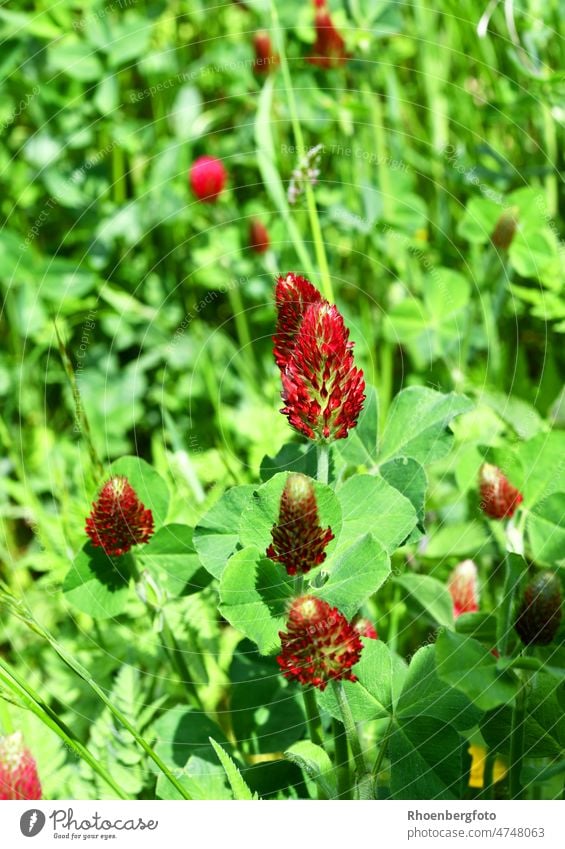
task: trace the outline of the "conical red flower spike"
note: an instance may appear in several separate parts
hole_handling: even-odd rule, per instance
[[[280,276],[277,280],[275,292],[275,300],[277,312],[277,320],[275,333],[273,337],[274,347],[273,353],[276,362],[280,369],[285,368],[294,345],[296,337],[304,316],[305,311],[310,304],[323,301],[322,295],[306,278],[289,272],[286,276]]]
[[[453,602],[453,610],[455,619],[463,613],[476,612],[479,610],[478,577],[478,571],[474,562],[469,559],[458,564],[453,570],[448,581],[448,589],[451,595]]]
[[[21,733],[17,732],[0,738],[0,800],[42,800],[42,790],[35,760],[29,751],[24,745]]]
[[[277,661],[285,678],[298,681],[305,686],[311,685],[323,691],[331,680],[342,680],[357,681],[352,668],[360,659],[362,648],[360,636],[355,629],[339,611],[320,599],[312,596],[303,596],[294,600],[290,609],[286,632],[280,632],[282,647]]]
[[[550,572],[544,571],[536,576],[527,587],[517,613],[515,624],[515,629],[524,645],[547,645],[552,642],[559,628],[562,614],[561,606],[562,600],[561,582],[557,576]]]
[[[484,513],[491,518],[497,519],[510,518],[523,500],[523,496],[518,489],[511,485],[501,470],[493,465],[486,463],[480,468],[479,481],[481,500],[481,507]]]
[[[255,33],[254,37],[255,59],[253,68],[256,74],[267,74],[271,69],[276,68],[279,63],[279,57],[273,50],[269,34],[265,30]]]
[[[125,476],[113,476],[103,487],[86,522],[86,531],[94,546],[103,548],[108,556],[119,556],[128,552],[133,545],[146,543],[153,534],[154,526],[152,512],[143,505]]]
[[[227,172],[222,162],[217,158],[210,156],[200,156],[193,164],[190,169],[189,178],[192,189],[198,199],[205,202],[214,202],[221,193],[225,186],[227,179]]]
[[[267,557],[284,565],[288,575],[305,574],[325,560],[326,556],[325,549],[334,536],[330,527],[322,529],[320,525],[314,487],[309,479],[305,475],[292,473],[288,476],[281,497],[278,521],[273,527],[271,533],[273,541],[266,551]]]
[[[368,618],[359,616],[355,619],[353,623],[354,628],[360,636],[371,639],[378,639],[378,633],[374,625]]]
[[[308,58],[308,62],[326,68],[336,67],[345,63],[348,57],[345,47],[345,41],[335,28],[329,12],[326,7],[325,0],[315,0],[314,4],[316,8],[315,19],[316,40],[313,46],[313,54]]]
[[[264,224],[257,219],[253,219],[251,222],[249,232],[249,245],[252,250],[259,254],[266,252],[268,250],[270,243],[269,235],[267,229]]]
[[[295,342],[282,375],[282,397],[286,406],[280,411],[287,416],[291,425],[311,439],[334,440],[345,438],[351,428],[355,427],[365,399],[364,391],[365,385],[362,371],[355,367],[352,353],[353,343],[349,341],[349,333],[337,308],[325,302],[316,302],[307,308],[295,338]]]

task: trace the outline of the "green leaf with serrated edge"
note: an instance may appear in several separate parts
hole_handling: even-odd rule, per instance
[[[392,713],[395,700],[399,694],[406,672],[406,664],[401,658],[391,652],[387,645],[380,640],[362,638],[363,648],[360,661],[352,668],[358,680],[354,682],[344,681],[343,686],[355,720],[359,722],[366,720],[387,718]],[[334,718],[341,719],[341,712],[336,698],[331,687],[327,687],[318,697],[320,705]]]
[[[368,384],[365,390],[366,399],[356,427],[350,432],[347,439],[339,440],[336,444],[336,448],[347,463],[354,465],[371,467],[376,463],[378,436],[378,421],[379,415],[377,390]]]
[[[211,744],[224,769],[233,793],[235,800],[258,800],[257,794],[253,794],[242,777],[235,763],[227,753],[213,738],[209,738]]]
[[[339,488],[336,494],[341,507],[342,529],[337,542],[336,557],[368,532],[390,553],[394,552],[399,545],[406,540],[417,523],[416,511],[408,499],[381,477],[368,475],[355,475],[347,480],[343,486]]]
[[[298,765],[303,771],[307,777],[314,781],[322,791],[326,799],[337,799],[337,784],[335,771],[328,755],[322,747],[315,744],[308,740],[304,740],[296,743],[285,752],[285,757]]]
[[[487,710],[512,701],[516,693],[517,685],[515,676],[498,672],[495,658],[490,651],[472,638],[449,631],[443,630],[436,641],[436,655],[437,671],[441,680],[462,691],[480,709]]]
[[[332,561],[328,580],[321,589],[313,589],[311,592],[331,605],[337,607],[341,613],[349,619],[355,615],[366,600],[383,584],[390,574],[390,560],[386,551],[370,534],[366,534]]]
[[[464,693],[448,685],[437,676],[435,650],[431,644],[418,650],[411,660],[408,671],[396,709],[396,718],[402,722],[405,718],[426,715],[449,723],[458,731],[474,727],[481,715],[481,711],[476,708]]]
[[[100,548],[95,548],[89,541],[76,557],[63,582],[63,590],[66,600],[75,607],[97,619],[112,618],[123,612],[127,606],[129,594],[129,584],[132,573],[129,555],[111,558]]]
[[[448,426],[454,417],[472,409],[473,404],[467,397],[454,393],[444,394],[425,387],[410,387],[401,391],[393,400],[387,419],[379,451],[379,462],[382,463],[397,456],[410,456],[423,465],[441,459],[447,455],[452,448],[453,436]]]
[[[202,568],[201,563],[193,544],[193,529],[185,525],[175,523],[163,526],[137,554],[138,563],[152,574],[173,597],[180,595],[192,577]]]
[[[462,770],[463,740],[453,727],[444,721],[428,716],[416,716],[394,725],[389,741],[389,750],[391,775],[391,798],[396,799],[460,799],[460,786]]]
[[[242,546],[254,545],[264,554],[272,541],[271,531],[274,523],[278,521],[282,491],[289,474],[284,472],[274,476],[254,491],[253,496],[241,514],[241,520],[239,526],[240,541]],[[328,486],[312,480],[312,484],[315,492],[320,524],[322,528],[331,527],[336,538],[340,535],[341,525],[341,511],[339,503],[332,489]],[[337,542],[333,540],[326,549],[327,558],[329,558]],[[280,564],[279,568],[284,571],[284,567]]]
[[[561,558],[565,551],[565,492],[556,492],[535,504],[528,516],[526,525],[533,558],[540,563],[552,564]]]
[[[270,654],[280,646],[279,632],[285,628],[288,606],[293,594],[293,585],[287,578],[284,568],[263,556],[255,546],[248,546],[232,556],[222,574],[220,585],[220,612],[234,627],[256,643],[261,654]]]
[[[202,564],[206,570],[216,578],[220,578],[228,560],[235,550],[238,543],[239,537],[237,530],[243,509],[250,500],[255,487],[248,485],[229,488],[219,500],[204,516],[196,526],[193,538],[195,548]]]
[[[431,576],[418,574],[405,574],[393,577],[394,582],[403,587],[419,605],[423,607],[436,622],[447,627],[453,627],[453,602],[450,594],[444,584]]]
[[[379,469],[380,475],[392,486],[396,489],[410,501],[416,512],[419,524],[423,528],[425,517],[425,501],[428,482],[425,470],[417,461],[409,457],[398,457],[381,465]]]
[[[115,475],[122,475],[126,477],[145,507],[151,509],[153,515],[155,531],[165,522],[168,510],[169,498],[169,491],[166,483],[160,475],[146,462],[138,457],[127,456],[122,457],[110,465],[108,472],[108,477]]]

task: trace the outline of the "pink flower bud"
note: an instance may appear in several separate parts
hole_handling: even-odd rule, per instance
[[[22,736],[20,732],[16,732],[10,735],[0,738],[0,800],[42,800],[42,790],[35,761],[29,750],[24,747]]]
[[[448,588],[453,600],[453,610],[455,618],[464,613],[475,612],[479,610],[478,575],[478,571],[476,565],[472,560],[468,559],[458,564],[453,570],[448,581]]]
[[[199,200],[206,202],[214,202],[220,194],[224,188],[227,180],[227,173],[223,164],[219,159],[209,156],[200,156],[193,164],[190,169],[189,177],[191,186],[194,193]]]

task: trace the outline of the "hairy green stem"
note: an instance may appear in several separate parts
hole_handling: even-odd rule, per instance
[[[321,721],[316,700],[315,689],[311,687],[304,687],[303,694],[306,716],[308,730],[311,741],[316,745],[322,746],[321,727]]]
[[[339,707],[348,742],[354,759],[358,795],[360,799],[374,799],[373,780],[362,751],[357,729],[346,694],[341,681],[333,681],[332,684]]]
[[[327,484],[329,479],[329,445],[326,443],[318,443],[317,448],[317,480],[321,483]]]
[[[350,798],[351,783],[348,746],[346,733],[342,722],[334,718],[332,721],[332,727],[334,742],[334,755],[337,779],[338,798],[341,800]]]

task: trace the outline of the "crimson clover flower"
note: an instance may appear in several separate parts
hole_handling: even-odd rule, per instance
[[[24,745],[20,731],[0,738],[0,800],[42,800],[42,789],[35,760],[30,752]]]
[[[334,536],[330,527],[324,529],[320,526],[315,492],[312,483],[305,475],[294,473],[288,476],[281,497],[278,521],[274,524],[271,532],[272,542],[267,549],[266,553],[269,558],[284,565],[288,575],[305,574],[325,560],[326,556],[325,549]]]
[[[86,521],[86,532],[95,547],[102,547],[108,556],[119,556],[128,552],[133,545],[146,543],[153,534],[154,526],[152,512],[144,506],[125,476],[113,476],[103,486],[89,516]]]
[[[351,428],[355,427],[365,399],[363,371],[355,367],[352,353],[353,343],[349,341],[349,333],[337,308],[322,300],[309,305],[305,311],[282,375],[282,397],[285,405],[281,412],[287,416],[291,425],[310,439],[325,440],[334,440],[345,438]]]
[[[284,676],[288,679],[297,681],[306,686],[310,685],[324,691],[329,681],[349,680],[353,682],[357,680],[351,668],[359,661],[363,647],[360,636],[353,626],[336,608],[313,596],[302,596],[292,602],[285,632],[280,632],[282,646],[277,661]]]
[[[275,333],[273,337],[274,347],[273,351],[275,360],[280,369],[285,368],[294,345],[296,337],[304,316],[305,311],[310,304],[323,301],[322,295],[310,281],[303,277],[289,272],[287,275],[278,277],[275,290],[275,303],[277,311],[277,319]]]
[[[320,67],[327,68],[337,67],[344,64],[348,57],[345,47],[345,41],[336,29],[326,6],[326,0],[314,0],[316,11],[314,20],[316,35],[316,39],[312,49],[313,53],[308,57],[307,61]]]
[[[458,564],[453,570],[448,580],[448,589],[451,595],[453,603],[453,610],[455,618],[464,613],[475,612],[479,611],[478,575],[478,571],[475,563],[469,559]]]
[[[205,202],[214,202],[221,193],[225,186],[227,179],[227,172],[222,162],[215,157],[204,155],[195,160],[190,169],[189,178],[192,189],[198,199]]]
[[[498,519],[510,518],[523,500],[523,495],[508,480],[498,467],[484,462],[479,473],[479,482],[481,501],[481,507],[484,513],[491,518]]]
[[[547,645],[552,642],[559,628],[562,614],[561,606],[562,598],[561,582],[557,576],[550,572],[545,571],[538,574],[527,586],[520,604],[515,622],[515,629],[524,645]]]

